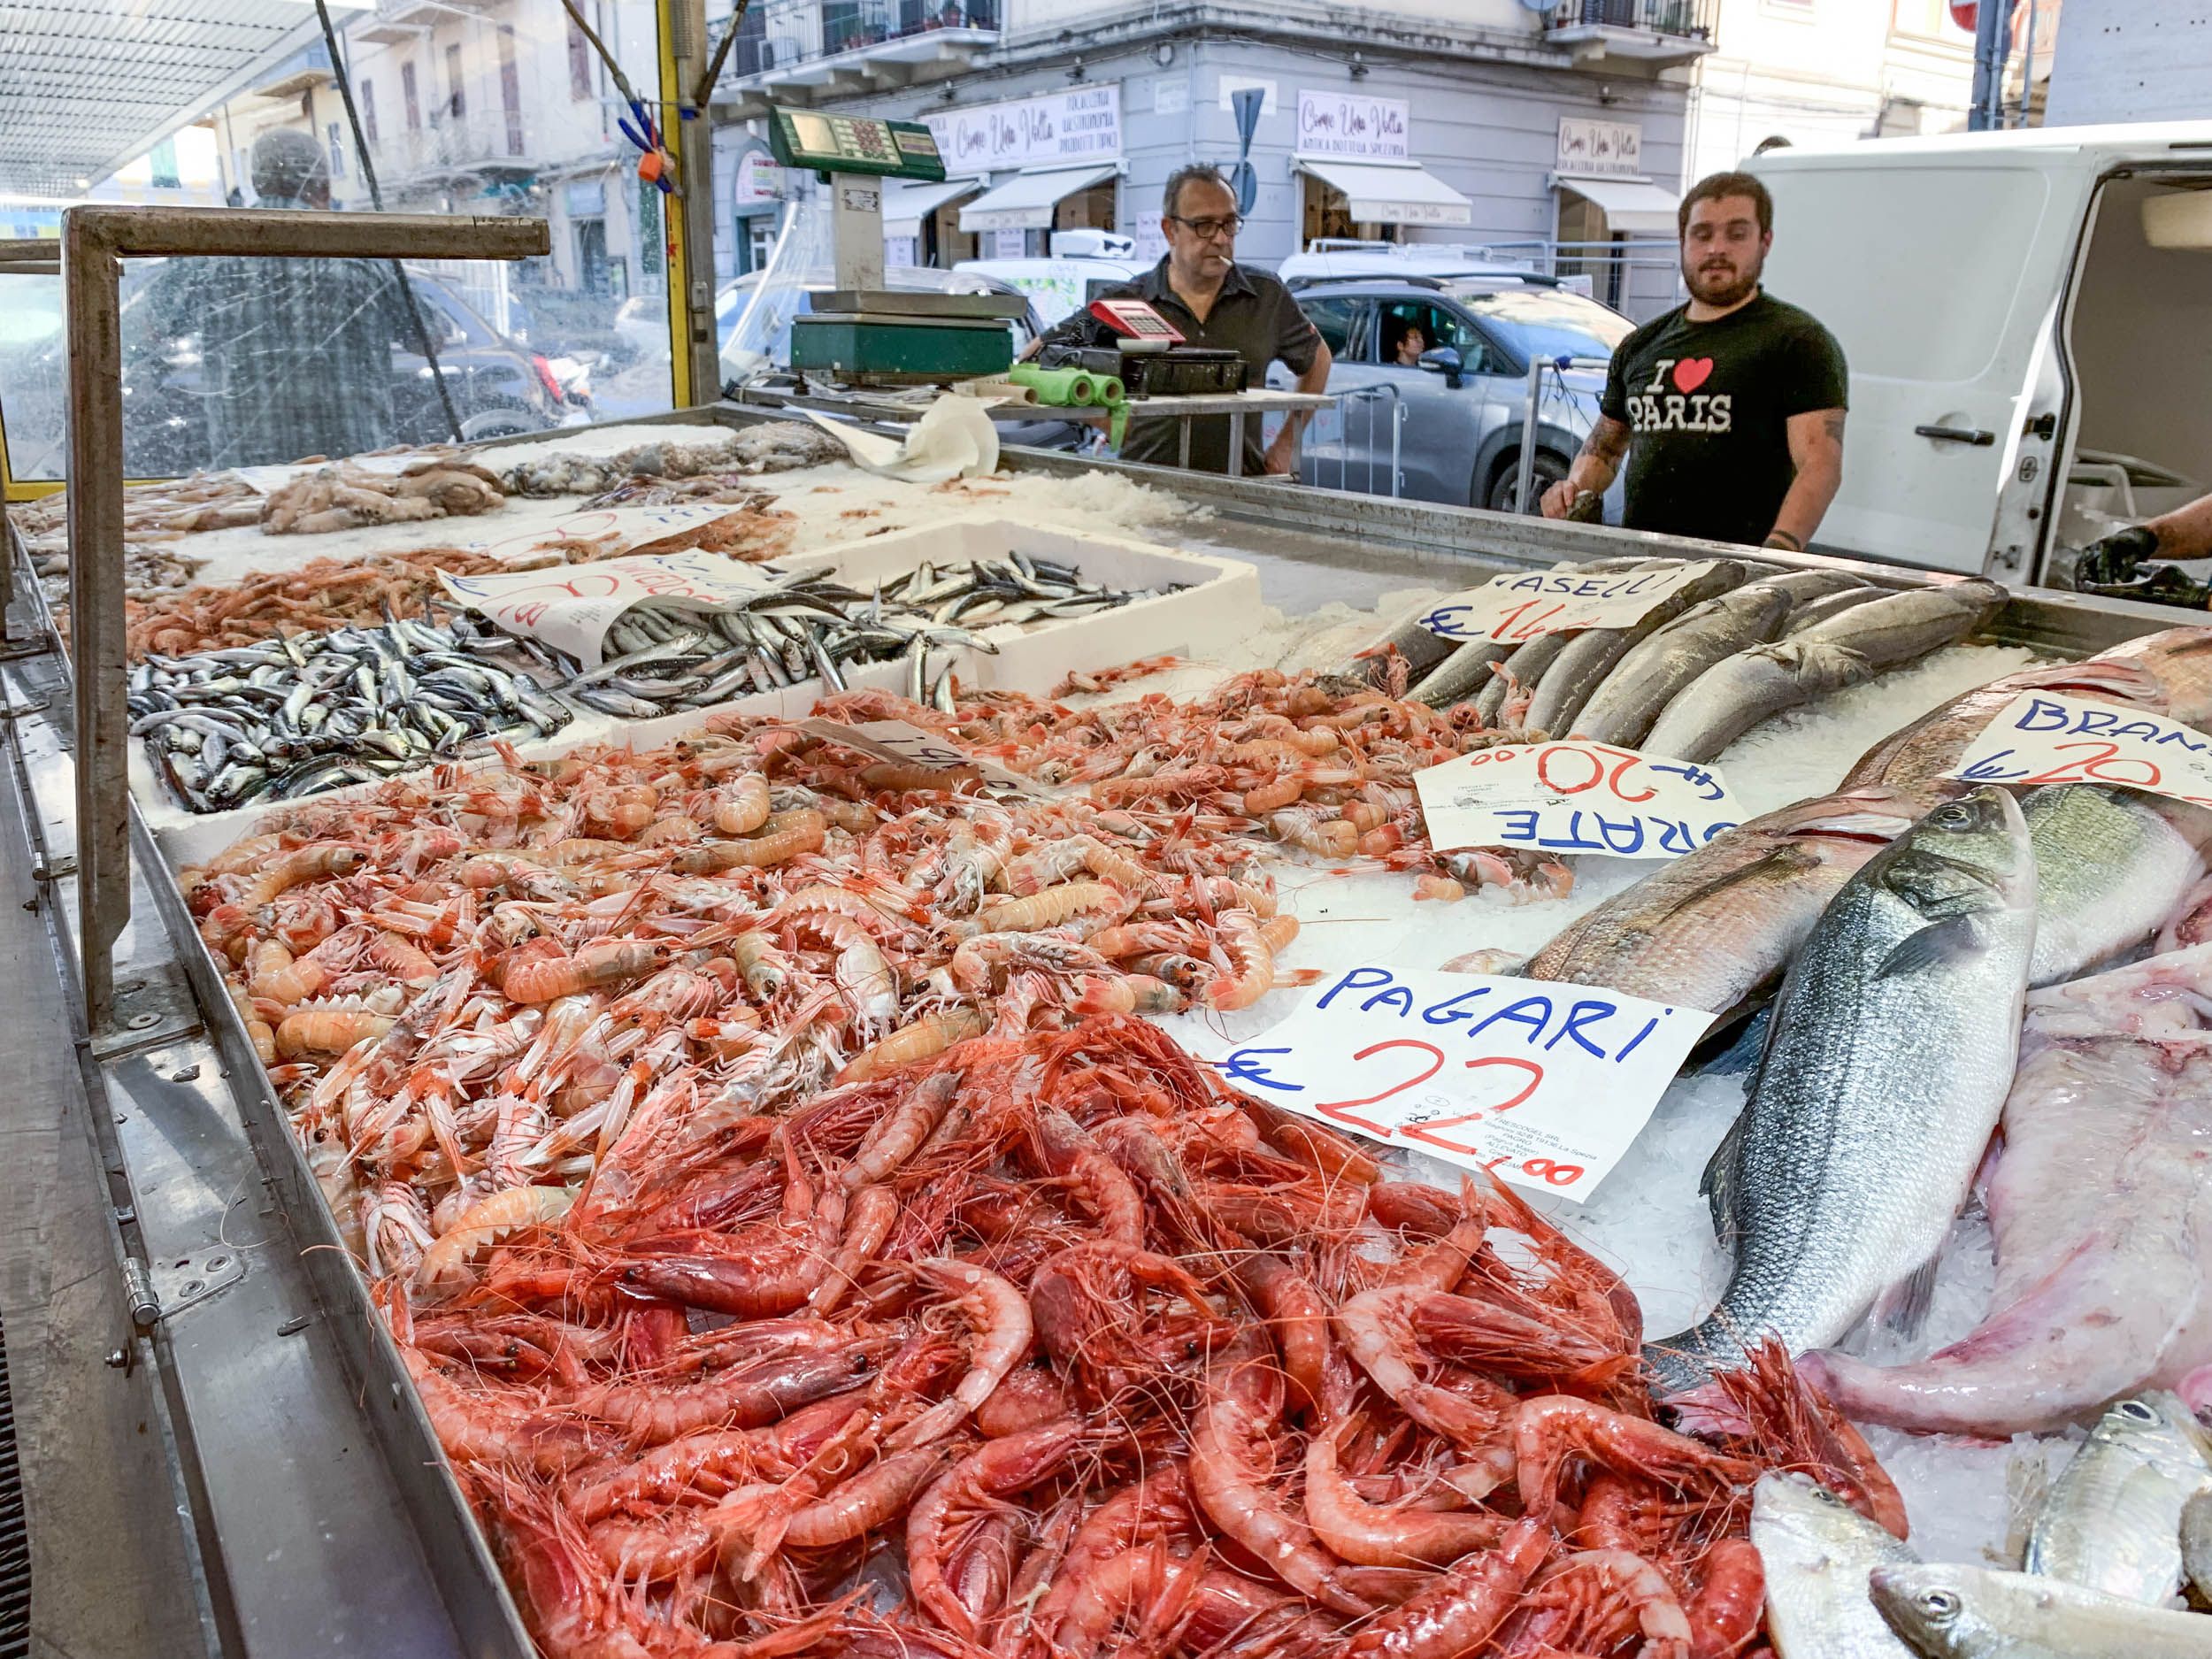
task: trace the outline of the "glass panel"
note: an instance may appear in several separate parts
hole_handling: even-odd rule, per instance
[[[1365,302],[1356,298],[1338,297],[1334,298],[1301,298],[1301,308],[1320,334],[1333,358],[1349,360],[1351,357],[1351,335],[1360,308]]]
[[[0,235],[53,235],[70,201],[258,206],[310,211],[373,211],[372,179],[386,211],[544,217],[551,228],[551,255],[524,262],[231,259],[126,262],[123,291],[127,472],[144,477],[452,439],[472,439],[666,410],[672,400],[667,335],[623,325],[626,301],[666,313],[662,196],[636,179],[637,152],[616,125],[629,114],[604,66],[558,4],[524,7],[507,0],[375,0],[332,8],[362,130],[357,135],[311,7],[286,4],[287,29],[263,28],[244,74],[211,75],[196,100],[146,119],[142,137],[99,128],[116,116],[88,106],[81,119],[88,150],[111,141],[127,159],[78,180],[0,167]],[[61,476],[65,360],[57,278],[0,275],[0,396],[13,478],[28,481]],[[659,57],[654,0],[581,0],[583,11],[643,98],[657,96]],[[128,23],[133,0],[90,0],[87,39]],[[196,60],[181,43],[165,71],[189,85]],[[207,24],[217,45],[235,44],[227,24]]]

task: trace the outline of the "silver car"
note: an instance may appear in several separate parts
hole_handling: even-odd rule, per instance
[[[1327,388],[1339,401],[1317,415],[1304,437],[1302,480],[1310,485],[1515,511],[1531,359],[1607,359],[1635,326],[1627,317],[1545,278],[1487,273],[1466,276],[1317,278],[1293,282],[1296,300],[1326,340],[1335,360]],[[1546,367],[1538,399],[1534,493],[1563,478],[1596,416],[1604,378],[1602,369]],[[1270,385],[1287,388],[1291,376],[1279,365],[1270,371]],[[1607,503],[1609,519],[1618,522],[1618,481]]]

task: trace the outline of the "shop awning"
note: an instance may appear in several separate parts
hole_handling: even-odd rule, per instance
[[[1421,226],[1464,226],[1471,223],[1471,201],[1417,164],[1371,164],[1301,158],[1295,163],[1298,170],[1317,179],[1348,197],[1349,217],[1356,222]]]
[[[1109,161],[1048,169],[1025,169],[962,208],[959,225],[963,232],[1041,228],[1050,228],[1055,207],[1067,196],[1118,173],[1120,163]]]
[[[1625,234],[1676,237],[1678,227],[1678,194],[1644,180],[1560,177],[1555,180],[1559,188],[1579,195],[1605,212],[1609,231]]]
[[[922,221],[948,204],[983,188],[983,180],[972,179],[935,181],[887,181],[882,193],[882,213],[886,236],[918,236]]]

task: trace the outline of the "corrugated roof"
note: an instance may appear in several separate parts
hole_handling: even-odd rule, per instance
[[[312,5],[298,0],[48,0],[43,4],[0,4],[0,190],[46,196],[74,196],[80,179],[96,183],[288,53],[320,35]]]

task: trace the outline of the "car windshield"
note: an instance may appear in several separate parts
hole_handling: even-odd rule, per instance
[[[1634,322],[1597,302],[1568,291],[1539,287],[1460,293],[1455,296],[1465,308],[1509,343],[1520,356],[1550,359],[1563,356],[1604,359],[1634,330]]]

